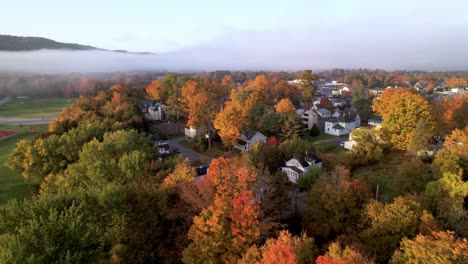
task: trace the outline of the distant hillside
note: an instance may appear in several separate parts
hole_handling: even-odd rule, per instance
[[[50,39],[39,37],[22,37],[6,35],[0,35],[0,51],[28,51],[44,49],[56,49],[79,50],[93,50],[98,48],[90,46],[71,43],[63,43],[55,41]]]

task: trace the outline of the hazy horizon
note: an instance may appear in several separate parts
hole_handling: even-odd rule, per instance
[[[95,1],[85,0],[75,4],[54,0],[43,3],[32,1],[20,1],[8,4],[4,13],[0,18],[0,34],[46,37],[61,42],[89,45],[105,49],[156,53],[147,55],[98,52],[81,52],[48,51],[0,53],[0,69],[40,72],[57,72],[133,70],[203,71],[218,70],[279,70],[292,71],[310,68],[317,70],[335,68],[361,68],[393,70],[458,71],[468,71],[468,36],[466,32],[468,20],[462,11],[468,9],[468,2],[459,0],[450,1],[450,4],[438,1],[408,1],[398,0],[390,3],[381,1],[311,1],[256,1],[254,6],[250,1],[225,2],[197,1],[177,1],[165,2],[143,1],[137,5],[121,1]]]

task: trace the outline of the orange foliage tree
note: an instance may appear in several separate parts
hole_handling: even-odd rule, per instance
[[[468,160],[468,124],[463,130],[457,129],[454,130],[451,135],[447,136],[445,140],[444,146],[450,151],[458,156],[463,159]]]
[[[282,99],[281,99],[276,106],[276,112],[281,113],[291,114],[295,114],[296,112],[296,110],[290,99],[286,98]]]
[[[250,248],[244,255],[242,259],[239,263],[246,264],[252,263],[263,264],[268,264],[273,263],[278,264],[301,263],[313,263],[318,252],[318,248],[316,246],[313,238],[309,238],[304,234],[299,237],[293,236],[287,231],[281,231],[277,238],[269,238],[263,246],[259,247],[255,245]]]
[[[214,196],[213,203],[203,210],[199,216],[194,217],[193,224],[190,229],[188,235],[191,242],[183,253],[183,261],[187,263],[235,263],[253,243],[259,239],[260,235],[260,224],[259,219],[261,214],[258,203],[254,198],[254,194],[251,189],[253,184],[256,180],[257,176],[254,168],[246,164],[240,159],[231,159],[219,158],[212,161],[208,173],[202,181],[206,181],[210,182],[209,186],[214,187]]]
[[[158,101],[164,101],[165,97],[166,90],[161,80],[154,80],[146,87],[146,91],[150,97],[151,98]]]
[[[383,118],[382,127],[384,134],[388,136],[388,141],[397,149],[406,150],[411,141],[418,122],[423,121],[429,128],[433,128],[433,120],[430,109],[429,103],[419,94],[413,90],[401,88],[395,88],[393,89],[386,89],[379,98],[374,99],[372,109]]]
[[[356,250],[349,246],[344,246],[337,242],[333,242],[328,246],[328,251],[325,255],[319,256],[316,260],[316,264],[369,264],[374,262]]]

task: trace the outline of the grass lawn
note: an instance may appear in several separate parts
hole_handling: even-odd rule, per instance
[[[24,182],[23,178],[15,172],[6,167],[4,163],[8,161],[8,155],[14,148],[17,142],[22,139],[28,139],[33,138],[43,132],[34,132],[32,133],[24,133],[16,135],[0,140],[0,204],[2,204],[13,198],[20,199],[20,200],[30,195],[31,191],[28,184]]]
[[[16,99],[4,105],[0,105],[0,117],[19,118],[50,118],[57,117],[60,113],[63,108],[68,106],[75,102],[75,99],[59,98],[43,98],[39,99]]]
[[[391,202],[393,198],[399,195],[398,185],[395,180],[396,175],[398,175],[399,171],[399,166],[401,163],[403,158],[402,153],[396,152],[388,153],[381,162],[377,164],[359,168],[351,172],[352,178],[358,178],[361,182],[365,182],[373,193],[375,194],[377,186],[379,184],[379,195],[378,199],[384,203]]]
[[[339,140],[340,140],[340,138],[336,136],[326,134],[322,134],[322,135],[316,137],[312,137],[308,135],[304,136],[303,138],[308,141],[312,143],[313,150],[319,153],[335,153],[343,151],[345,151],[345,149],[341,147],[334,143],[335,142]]]

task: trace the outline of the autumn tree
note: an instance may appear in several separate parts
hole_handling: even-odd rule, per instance
[[[394,253],[390,263],[394,264],[403,263],[468,263],[468,240],[465,238],[455,238],[453,232],[449,231],[442,231],[440,232],[434,232],[430,235],[418,235],[413,239],[403,238],[399,250]]]
[[[287,98],[283,98],[285,99],[281,99],[276,106],[276,112],[279,113],[292,114],[296,114],[296,110],[294,106],[291,101]]]
[[[189,231],[188,236],[191,242],[183,253],[183,262],[188,263],[215,262],[233,263],[240,259],[244,253],[260,236],[260,228],[259,221],[261,213],[251,188],[257,177],[254,169],[244,163],[239,159],[230,160],[221,158],[212,161],[208,173],[203,180],[211,182],[214,189],[214,198],[213,203],[203,210],[199,216],[194,217],[192,226]]]
[[[187,113],[188,113],[187,124],[188,127],[193,126],[201,129],[204,133],[204,134],[208,132],[219,108],[217,104],[216,95],[212,92],[206,86],[206,84],[195,81],[187,81],[182,88],[181,96],[180,100]],[[208,141],[210,148],[211,144],[211,137]]]
[[[349,263],[356,264],[361,263],[366,264],[370,264],[375,263],[374,261],[357,250],[351,246],[347,245],[343,245],[337,241],[331,243],[328,247],[327,254],[317,257],[316,262],[318,264],[345,264]]]
[[[342,233],[348,233],[355,232],[360,221],[361,213],[370,196],[366,186],[358,180],[351,181],[348,170],[341,166],[337,166],[334,171],[327,175],[320,176],[313,186],[307,198],[307,202],[308,206],[305,211],[303,224],[311,234],[325,238],[330,238]]]
[[[166,87],[164,87],[163,82],[160,80],[154,80],[146,87],[146,91],[150,98],[157,101],[162,101],[163,103],[166,99],[167,93]]]
[[[244,122],[242,114],[242,110],[240,106],[235,102],[228,102],[225,106],[222,111],[217,114],[214,122],[214,126],[218,131],[224,145],[224,146],[229,147],[233,146],[241,135],[242,130]]]
[[[239,263],[248,264],[260,263],[265,264],[273,263],[284,264],[296,263],[300,264],[313,263],[316,255],[318,254],[318,249],[313,238],[310,238],[303,234],[299,237],[293,236],[287,231],[281,231],[277,238],[269,238],[263,246],[259,247],[255,245],[250,248]]]
[[[336,108],[332,105],[334,104],[326,97],[322,97],[321,99],[320,97],[319,104],[316,106],[319,108],[324,108],[330,111],[332,111]]]
[[[386,89],[378,99],[374,99],[372,109],[380,115],[383,121],[382,126],[383,131],[387,134],[389,141],[396,149],[407,150],[409,144],[413,136],[416,127],[419,121],[426,123],[429,128],[432,128],[432,118],[430,112],[430,107],[427,101],[422,96],[411,90],[400,88]]]
[[[405,237],[411,238],[420,232],[429,232],[431,228],[436,227],[432,215],[423,209],[418,202],[409,197],[398,197],[391,203],[386,205],[374,200],[366,205],[364,216],[369,227],[361,233],[361,237],[368,247],[376,256],[380,262],[384,262],[388,260],[393,252],[398,246],[401,239]]]

